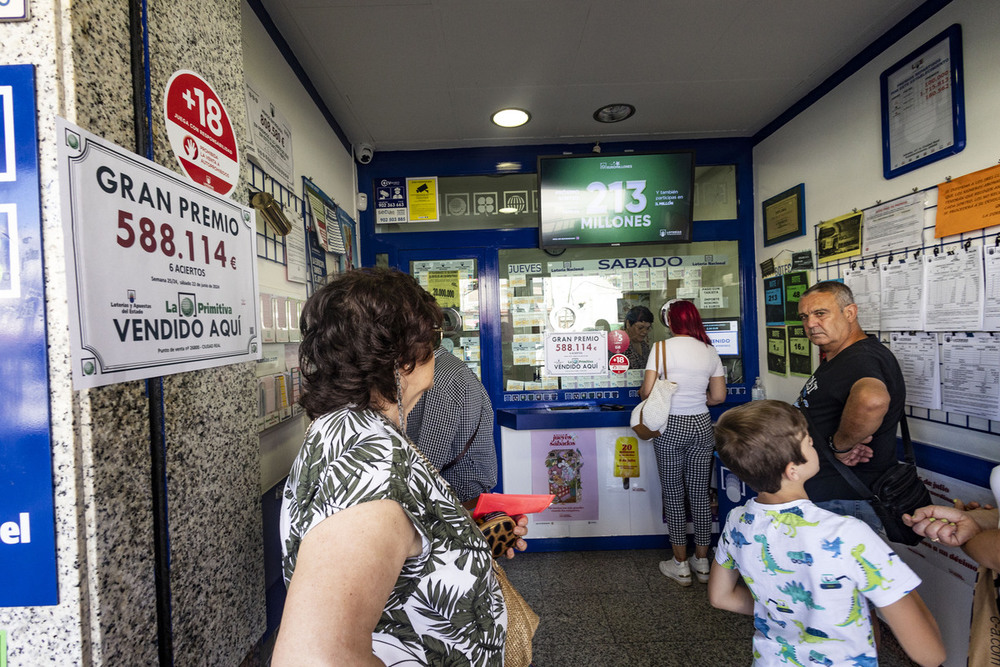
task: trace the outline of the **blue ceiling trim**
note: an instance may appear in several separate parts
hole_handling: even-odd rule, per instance
[[[928,0],[862,51],[841,68],[780,115],[751,137],[754,147],[768,137],[865,66],[917,27],[951,2],[953,0]]]
[[[275,45],[297,77],[348,153],[352,153],[352,145],[343,130],[339,125],[294,54],[261,2],[261,0],[246,0],[255,13]]]

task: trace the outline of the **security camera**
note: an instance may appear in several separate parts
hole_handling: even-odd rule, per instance
[[[367,143],[363,143],[355,146],[355,155],[356,159],[359,163],[364,165],[369,163],[372,161],[374,153],[374,149],[372,145]]]

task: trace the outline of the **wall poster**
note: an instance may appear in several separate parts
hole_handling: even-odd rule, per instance
[[[553,503],[534,518],[536,522],[579,520],[597,520],[599,516],[599,501],[598,497],[596,432],[592,429],[570,430],[532,431],[531,436],[531,457],[532,493],[556,495]]]
[[[781,375],[787,375],[788,366],[786,328],[782,326],[777,327],[766,327],[767,351],[766,359],[767,365],[767,370],[771,373]]]

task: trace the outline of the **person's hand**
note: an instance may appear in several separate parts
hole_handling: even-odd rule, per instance
[[[507,559],[512,559],[515,555],[515,549],[518,551],[525,551],[527,547],[527,542],[522,538],[528,534],[527,523],[528,525],[528,517],[525,515],[516,515],[512,517],[515,521],[516,525],[513,531],[519,538],[513,547],[509,548],[505,554]]]
[[[860,463],[864,463],[869,461],[873,454],[873,450],[865,444],[859,443],[845,453],[834,453],[836,458],[845,465],[850,466],[854,466]],[[868,442],[872,439],[868,437],[864,442]]]
[[[918,509],[911,514],[904,514],[902,518],[904,523],[909,526],[919,535],[926,537],[934,542],[938,542],[947,546],[961,546],[984,529],[976,518],[975,513],[991,513],[993,520],[992,527],[996,526],[996,510],[976,510],[968,512],[958,508],[940,505],[930,505]]]
[[[991,510],[996,508],[989,504],[981,505],[975,501],[970,501],[968,504],[959,499],[954,499],[953,503],[956,508],[967,511],[979,509]]]

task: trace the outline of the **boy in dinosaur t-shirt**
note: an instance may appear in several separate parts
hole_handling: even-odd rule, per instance
[[[938,666],[946,658],[937,623],[915,591],[921,579],[862,521],[820,509],[808,500],[803,484],[819,470],[818,454],[808,433],[805,419],[797,409],[782,401],[754,401],[723,413],[715,429],[718,453],[723,462],[759,495],[730,512],[717,549],[708,584],[709,601],[715,607],[754,616],[754,665],[878,665],[867,599],[880,610],[907,654],[921,666]]]

